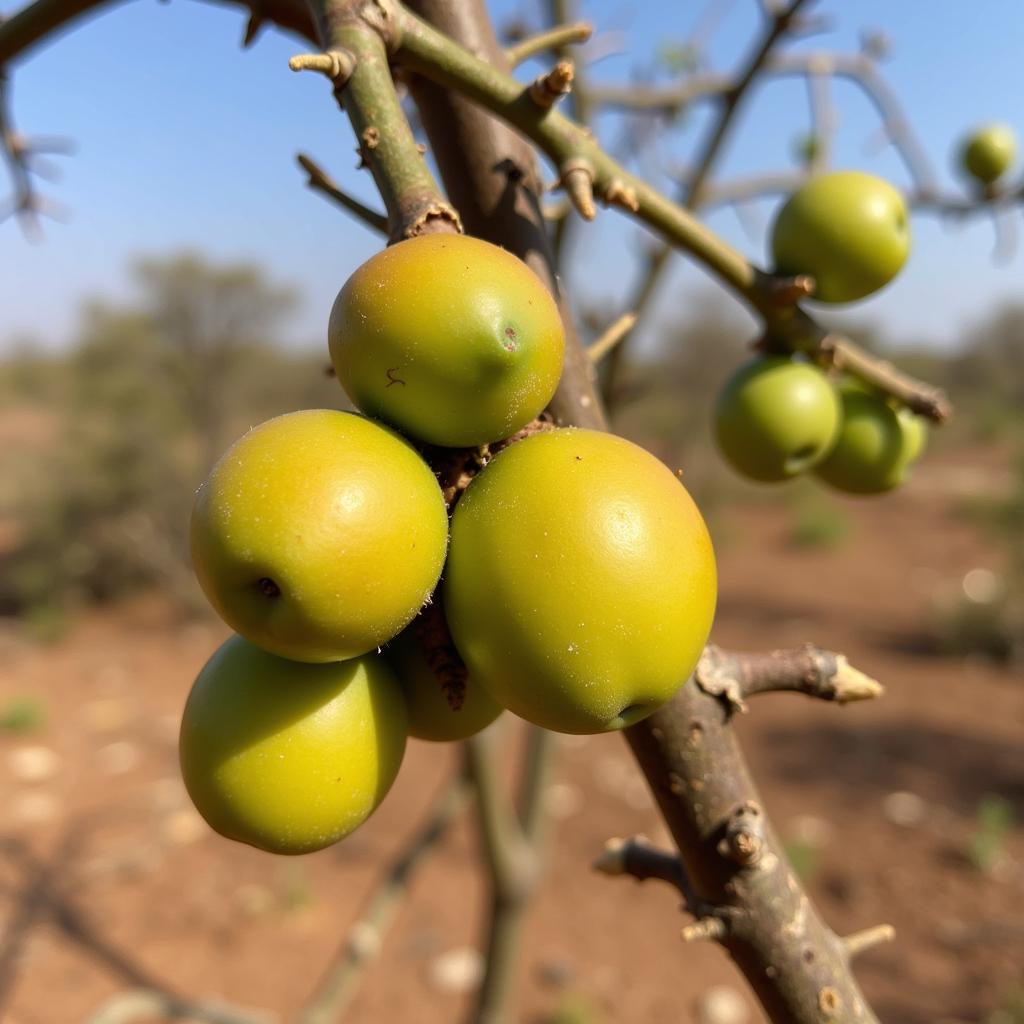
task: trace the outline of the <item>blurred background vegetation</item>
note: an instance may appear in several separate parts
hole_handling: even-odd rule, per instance
[[[344,407],[344,395],[328,372],[325,344],[314,338],[307,349],[284,349],[274,339],[300,303],[298,292],[251,264],[220,265],[193,251],[135,261],[129,269],[134,288],[132,301],[118,306],[98,297],[83,306],[74,346],[59,354],[24,339],[7,345],[0,360],[0,615],[14,619],[39,640],[57,636],[77,609],[159,588],[182,615],[206,614],[187,563],[187,522],[193,492],[221,451],[248,427],[276,414],[301,407]],[[966,331],[956,351],[938,351],[925,339],[895,355],[902,367],[949,390],[958,414],[951,427],[932,433],[932,453],[977,447],[1010,465],[1006,487],[977,489],[969,478],[956,485],[956,507],[1003,552],[1001,566],[966,579],[955,595],[936,602],[933,649],[958,654],[977,652],[1006,662],[1024,658],[1024,302],[992,311]],[[783,501],[792,513],[791,544],[807,548],[837,547],[851,539],[852,527],[845,503],[806,481],[771,491],[743,485],[721,464],[710,439],[710,405],[722,381],[745,354],[751,331],[740,313],[710,292],[662,332],[658,346],[633,356],[612,397],[616,429],[683,469],[685,482],[713,521],[725,502]],[[581,318],[595,334],[607,318],[593,309]],[[877,351],[881,344],[868,330],[856,339]],[[728,543],[728,525],[719,534]]]

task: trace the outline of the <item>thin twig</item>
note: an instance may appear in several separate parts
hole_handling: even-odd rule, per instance
[[[574,24],[559,25],[530,37],[506,49],[506,57],[509,64],[513,68],[533,57],[550,50],[560,51],[569,45],[587,42],[591,38],[593,31],[592,25],[586,22],[578,22]]]
[[[162,992],[140,989],[120,993],[110,998],[87,1018],[86,1024],[142,1024],[156,1019],[189,1021],[198,1024],[277,1024],[279,1018],[275,1015],[261,1011],[245,1010],[211,1002],[179,1000]]]
[[[303,153],[298,153],[296,159],[308,176],[307,186],[319,192],[345,209],[370,228],[386,236],[388,229],[387,217],[371,209],[339,188],[320,166],[310,157]]]
[[[394,921],[400,903],[408,891],[413,875],[425,859],[437,846],[468,801],[469,789],[463,776],[446,784],[425,822],[395,858],[381,880],[365,902],[363,912],[354,924],[315,994],[298,1018],[300,1024],[329,1024],[340,1019],[351,1000],[364,969],[378,955],[384,936]]]
[[[730,710],[747,711],[746,698],[757,694],[786,691],[797,692],[823,700],[847,703],[880,697],[884,691],[882,685],[851,666],[845,657],[810,644],[796,648],[763,654],[731,653],[710,643],[705,649],[694,673],[696,684],[707,693],[723,699]]]
[[[844,938],[843,942],[847,955],[851,960],[875,946],[892,941],[895,937],[895,928],[889,924],[882,924],[854,933]]]
[[[593,864],[593,868],[600,873],[611,876],[628,875],[639,881],[655,879],[665,882],[680,891],[686,901],[686,908],[696,915],[697,911],[691,902],[692,892],[686,880],[678,855],[660,849],[640,835],[627,839],[616,837],[608,840],[602,852]]]
[[[613,349],[624,340],[636,324],[638,318],[636,313],[630,312],[622,315],[606,328],[604,332],[592,343],[587,348],[587,355],[593,363],[597,364]]]

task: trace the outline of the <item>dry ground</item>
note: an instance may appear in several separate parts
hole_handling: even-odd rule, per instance
[[[840,651],[888,685],[884,701],[841,709],[789,695],[759,698],[739,725],[770,811],[808,872],[810,888],[828,920],[842,932],[889,920],[898,930],[897,942],[865,955],[857,972],[882,1019],[890,1024],[981,1021],[1024,976],[1024,678],[976,662],[935,658],[922,644],[935,594],[973,568],[997,561],[949,499],[947,485],[978,467],[965,455],[955,464],[927,465],[913,487],[883,501],[843,504],[856,526],[850,542],[834,549],[794,550],[787,539],[793,516],[783,506],[752,505],[722,523],[722,601],[714,638],[724,645],[760,649],[812,640]],[[381,810],[364,829],[336,848],[296,860],[274,858],[216,837],[191,813],[178,778],[175,751],[177,717],[194,674],[224,633],[215,623],[175,625],[155,602],[83,619],[55,646],[34,647],[12,628],[0,635],[0,702],[33,695],[46,705],[46,724],[32,733],[0,735],[0,1018],[10,1024],[68,1024],[83,1021],[113,993],[142,983],[273,1011],[289,1021],[326,967],[373,883],[404,836],[412,832],[455,760],[449,751],[412,742],[401,777]],[[724,955],[713,946],[683,946],[677,935],[683,919],[669,890],[596,876],[587,867],[608,837],[642,831],[658,839],[664,835],[621,738],[608,736],[565,742],[552,799],[551,863],[530,922],[522,981],[524,1020],[537,1023],[568,997],[581,997],[595,1009],[588,1021],[658,1024],[692,1020],[695,1000],[711,984],[743,985]],[[480,924],[481,894],[473,829],[462,820],[420,872],[379,958],[368,971],[348,1019],[361,1022],[456,1022],[469,996],[439,987],[434,968],[440,955],[473,945]],[[1018,824],[990,875],[975,870],[965,853],[976,831],[979,805],[991,793],[1011,801]]]

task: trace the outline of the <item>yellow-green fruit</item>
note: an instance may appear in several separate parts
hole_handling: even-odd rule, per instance
[[[373,256],[350,277],[335,300],[329,323],[330,352],[339,381],[358,408],[417,439],[441,446],[476,446],[509,437],[544,409],[556,389],[561,373],[564,350],[562,323],[555,303],[536,275],[517,257],[489,243],[466,235],[430,234],[403,241]]]
[[[454,651],[439,650],[435,652],[439,673],[432,668],[425,655],[417,620],[384,650],[384,654],[397,676],[406,698],[409,721],[409,735],[423,740],[444,742],[466,739],[490,725],[504,710],[485,689],[469,677]]]
[[[624,439],[590,430],[562,429],[533,435],[501,452],[474,480],[456,506],[444,593],[445,610],[454,640],[472,675],[504,707],[540,726],[567,733],[596,733],[629,725],[652,713],[684,683],[695,666],[710,630],[716,601],[716,566],[710,538],[700,513],[677,477],[652,455]]]
[[[356,414],[330,410],[310,410],[283,415],[254,428],[227,451],[198,492],[191,523],[192,560],[199,582],[215,609],[234,630],[273,653],[303,661],[322,662],[356,657],[388,641],[410,622],[435,587],[446,555],[447,517],[443,496],[432,472],[416,451],[393,432]]]
[[[897,413],[882,394],[870,394],[858,388],[845,388],[841,390],[842,420],[837,439],[829,455],[812,470],[813,474],[840,491],[857,494],[877,494],[892,490],[904,481],[914,446],[921,444],[912,429],[905,430]]]
[[[1016,138],[1012,129],[1003,124],[990,124],[977,129],[964,143],[961,154],[962,163],[967,172],[983,184],[990,184],[1002,177],[1012,164],[1016,154]]]
[[[811,275],[815,281],[814,299],[829,303],[847,303],[874,293],[896,276],[908,257],[910,246],[909,218],[903,196],[888,182],[863,172],[845,171],[818,175],[797,189],[778,212],[770,234],[776,273],[787,275]]]
[[[400,768],[407,737],[406,709],[398,683],[382,659],[372,656],[337,663],[312,665],[279,658],[235,636],[218,649],[200,673],[187,700],[181,726],[179,749],[183,779],[193,803],[212,828],[226,837],[275,853],[300,855],[336,843],[364,822],[386,795]]]
[[[805,472],[824,458],[834,442],[840,424],[840,403],[825,373],[815,365],[785,357],[756,358],[740,367],[727,382],[718,397],[714,411],[714,433],[719,449],[736,471],[752,480],[764,483],[786,481]]]
[[[904,466],[909,467],[918,460],[926,447],[928,436],[928,425],[926,420],[905,406],[901,406],[897,411],[897,415],[903,435]]]

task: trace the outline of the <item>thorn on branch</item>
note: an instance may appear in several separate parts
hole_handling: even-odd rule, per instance
[[[506,57],[511,67],[516,67],[532,57],[549,50],[556,50],[570,44],[588,42],[594,30],[589,23],[581,22],[573,24],[555,27],[550,30],[528,38],[506,50]]]
[[[725,829],[725,835],[718,845],[718,852],[743,868],[755,868],[763,856],[765,842],[764,829],[764,817],[759,806],[751,801],[740,806],[731,815]]]
[[[843,703],[880,697],[885,690],[878,682],[851,666],[845,656],[824,650],[811,644],[798,648],[776,651],[766,654],[751,654],[728,652],[710,643],[701,655],[694,677],[698,686],[707,693],[723,700],[729,713],[747,711],[746,698],[760,693],[784,691],[799,692],[820,699]]]
[[[251,14],[247,22],[242,42],[243,49],[248,49],[254,44],[265,24],[265,20],[261,11],[257,5]]]
[[[693,923],[681,928],[681,938],[687,943],[704,940],[719,941],[724,939],[728,930],[725,921],[718,917],[709,916],[700,919]]]
[[[770,276],[767,287],[769,297],[773,304],[781,308],[794,305],[800,301],[813,295],[816,288],[816,280],[810,275],[803,274],[793,277]]]
[[[574,158],[563,164],[560,170],[560,184],[564,188],[577,211],[586,221],[593,221],[596,216],[593,191],[593,169],[587,160],[580,158]]]
[[[625,339],[636,323],[638,318],[636,313],[631,312],[622,315],[616,320],[586,349],[586,353],[591,362],[596,365],[614,348]]]
[[[842,940],[847,956],[851,960],[877,945],[892,941],[895,937],[895,928],[889,924],[881,924],[876,926],[853,933]]]
[[[635,188],[626,185],[619,179],[612,179],[604,193],[605,202],[609,205],[617,205],[637,214],[640,208],[639,200]]]
[[[531,100],[540,108],[546,110],[551,109],[558,101],[571,92],[574,75],[574,68],[572,63],[566,59],[557,63],[553,69],[537,78],[528,89],[528,94]]]
[[[637,836],[629,839],[615,837],[608,840],[602,852],[593,864],[594,870],[612,877],[628,875],[639,881],[657,879],[666,882],[682,892],[689,907],[691,898],[684,876],[682,866],[677,856],[656,847],[644,837]]]
[[[302,54],[294,56],[288,62],[290,69],[295,72],[310,70],[324,74],[332,80],[337,88],[344,85],[355,71],[356,59],[353,54],[345,50],[333,49],[319,54]]]

